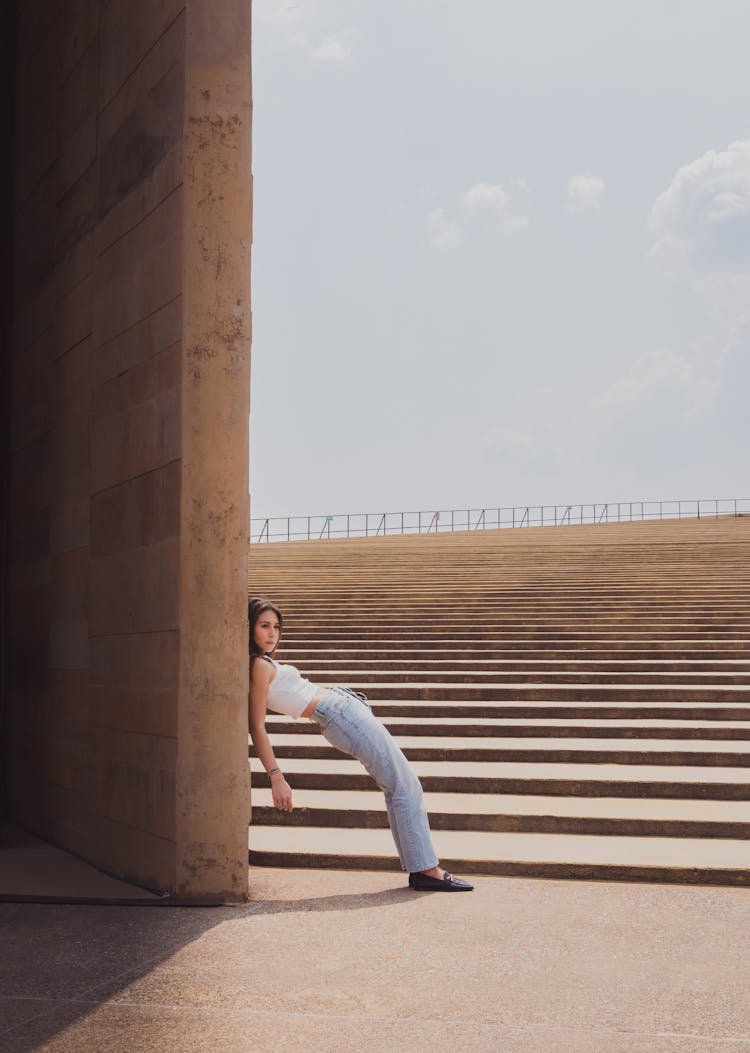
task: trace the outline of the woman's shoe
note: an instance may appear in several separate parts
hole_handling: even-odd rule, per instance
[[[443,891],[447,892],[460,891],[470,891],[475,887],[465,880],[457,878],[446,872],[442,879],[430,876],[420,872],[409,874],[409,888],[420,891]]]

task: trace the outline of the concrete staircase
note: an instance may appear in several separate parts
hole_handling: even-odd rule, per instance
[[[364,692],[405,751],[424,786],[437,850],[446,866],[459,872],[732,884],[750,884],[750,520],[739,517],[254,545],[248,562],[250,592],[272,597],[285,613],[285,631],[279,655],[317,683],[344,683]],[[359,764],[330,748],[312,723],[270,715],[268,724],[276,754],[295,792],[295,810],[287,816],[273,810],[266,775],[254,759],[250,861],[256,865],[398,868],[381,795]]]

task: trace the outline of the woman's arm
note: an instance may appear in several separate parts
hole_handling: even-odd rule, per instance
[[[278,765],[265,726],[268,687],[275,673],[274,666],[261,658],[256,658],[252,665],[249,700],[249,731],[257,755],[267,772],[271,773],[270,778],[274,806],[281,810],[292,811],[292,791]]]

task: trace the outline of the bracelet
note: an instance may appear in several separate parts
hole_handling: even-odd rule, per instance
[[[281,771],[281,769],[277,767],[268,772],[267,774],[269,777],[274,774],[278,772],[279,774]]]

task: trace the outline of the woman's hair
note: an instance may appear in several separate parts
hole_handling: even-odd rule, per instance
[[[251,669],[255,659],[259,657],[264,657],[264,653],[254,640],[254,629],[257,622],[263,613],[269,610],[273,612],[278,619],[280,628],[283,622],[281,611],[270,601],[261,597],[251,597],[248,602],[249,644],[250,667]]]

